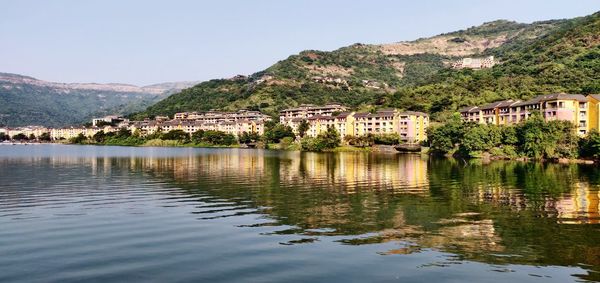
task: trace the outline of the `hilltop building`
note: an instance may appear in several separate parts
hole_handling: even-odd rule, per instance
[[[452,63],[452,68],[455,69],[479,69],[492,68],[495,64],[496,66],[497,62],[494,58],[494,56],[487,56],[489,57],[479,58],[472,58],[470,57],[462,58]]]
[[[129,122],[129,120],[121,116],[115,115],[110,115],[100,118],[96,118],[92,119],[92,126],[99,126],[99,124],[104,124],[100,126],[103,126],[107,124],[116,125],[120,123],[125,122]]]

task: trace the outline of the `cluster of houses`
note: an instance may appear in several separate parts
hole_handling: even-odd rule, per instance
[[[263,136],[265,129],[265,122],[270,121],[271,117],[256,111],[241,110],[236,112],[221,112],[217,111],[176,113],[172,119],[165,116],[158,116],[153,119],[146,119],[142,121],[132,121],[120,116],[109,116],[93,119],[91,126],[83,127],[48,128],[37,126],[14,128],[0,128],[0,132],[10,137],[20,134],[31,137],[39,138],[42,134],[47,133],[53,141],[74,138],[80,135],[91,137],[101,131],[105,133],[115,132],[124,128],[143,136],[161,132],[168,132],[174,130],[181,130],[189,134],[193,133],[199,130],[215,130],[239,136],[243,133],[256,133]],[[402,112],[395,109],[385,109],[372,113],[364,113],[349,111],[347,107],[337,104],[329,104],[324,106],[308,105],[301,105],[295,108],[285,109],[280,112],[280,123],[291,127],[295,133],[299,134],[300,123],[308,123],[308,129],[304,134],[310,137],[315,137],[332,126],[339,132],[341,137],[388,134],[397,133],[405,142],[418,142],[426,140],[426,129],[429,124],[429,118],[427,114],[419,112]]]
[[[426,129],[429,124],[429,118],[426,113],[410,111],[402,112],[396,109],[386,109],[380,110],[375,113],[365,113],[348,111],[347,107],[337,104],[330,104],[325,106],[303,105],[295,108],[285,109],[280,112],[280,123],[290,126],[295,133],[299,133],[299,127],[304,120],[309,126],[305,134],[310,137],[315,137],[321,133],[325,132],[330,127],[335,128],[342,138],[349,136],[357,136],[391,134],[395,133],[399,135],[403,141],[410,143],[415,143],[426,140]]]
[[[28,138],[31,137],[39,138],[40,137],[45,133],[49,133],[51,131],[47,128],[42,126],[26,126],[28,127],[8,128],[0,128],[0,134],[2,134],[8,137],[13,137],[17,136],[22,135]]]
[[[600,95],[589,95],[557,93],[555,94],[541,95],[525,101],[519,100],[507,100],[499,101],[481,106],[472,106],[463,108],[459,110],[463,120],[477,123],[499,125],[506,125],[518,123],[525,120],[531,116],[533,112],[540,112],[545,120],[562,120],[569,121],[575,125],[577,129],[577,133],[582,136],[587,134],[592,129],[600,130]]]
[[[158,116],[153,119],[146,119],[142,121],[131,121],[123,117],[115,115],[92,119],[92,126],[86,127],[82,126],[78,127],[49,128],[38,126],[34,126],[14,128],[0,128],[0,133],[5,133],[8,137],[13,137],[19,134],[23,134],[27,137],[33,136],[38,138],[44,133],[49,133],[51,140],[58,140],[75,138],[81,134],[87,137],[91,137],[102,130],[105,133],[116,132],[124,128],[132,132],[136,132],[143,136],[153,134],[159,132],[168,132],[174,130],[181,130],[189,134],[191,134],[199,130],[213,130],[223,132],[237,136],[243,133],[257,133],[261,135],[264,133],[264,123],[272,118],[257,111],[241,110],[237,112],[220,112],[216,111],[200,112],[184,112],[175,114],[173,120],[166,116]]]
[[[217,111],[199,112],[186,112],[176,113],[173,120],[164,120],[164,116],[160,119],[137,121],[132,123],[131,127],[139,131],[143,135],[152,134],[159,131],[166,132],[174,130],[182,130],[189,134],[193,133],[199,130],[210,130],[219,131],[238,136],[244,133],[255,133],[262,135],[265,129],[264,123],[271,120],[271,117],[256,111],[241,110],[236,112],[221,112]]]

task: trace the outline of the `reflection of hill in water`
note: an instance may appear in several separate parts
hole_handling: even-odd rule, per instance
[[[287,244],[307,243],[324,236],[332,236],[342,244],[352,245],[387,242],[397,243],[399,248],[381,252],[384,254],[397,254],[417,252],[424,248],[432,248],[455,253],[468,259],[494,263],[518,263],[540,265],[572,265],[580,263],[592,265],[595,270],[600,264],[599,196],[598,185],[600,177],[596,168],[574,165],[538,164],[497,162],[486,165],[434,159],[428,160],[416,155],[376,155],[360,153],[346,153],[326,154],[238,150],[234,151],[212,151],[187,156],[151,158],[138,157],[100,158],[40,158],[33,161],[55,167],[78,166],[95,176],[119,176],[124,174],[165,181],[186,196],[188,204],[200,203],[197,214],[203,219],[260,213],[266,216],[265,220],[257,220],[253,227],[269,226],[276,229],[264,234],[295,234],[304,238]],[[0,162],[0,168],[13,165],[19,160]],[[50,182],[60,176],[48,176]]]

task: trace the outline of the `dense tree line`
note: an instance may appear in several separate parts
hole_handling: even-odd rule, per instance
[[[120,131],[107,133],[100,131],[90,138],[81,134],[69,140],[69,142],[77,144],[94,144],[117,145],[122,145],[135,146],[150,143],[150,145],[184,145],[207,146],[229,146],[239,143],[234,135],[219,131],[208,131],[200,130],[190,135],[182,130],[174,130],[166,132],[158,132],[142,137],[138,131],[133,132],[123,127]],[[167,141],[175,143],[160,143],[155,141]]]
[[[575,125],[570,122],[557,120],[553,121],[545,121],[541,115],[536,112],[527,120],[515,125],[500,126],[463,122],[458,115],[453,116],[448,122],[428,129],[428,138],[432,153],[455,154],[463,156],[478,157],[486,153],[493,156],[513,158],[524,157],[536,159],[575,158],[579,157],[588,158],[595,158],[600,157],[600,133],[593,131],[583,138],[577,137]]]
[[[33,133],[28,136],[22,133],[17,134],[12,136],[12,137],[7,134],[3,133],[0,133],[0,142],[5,141],[12,140],[22,142],[27,142],[25,141],[34,142],[46,142],[51,141],[51,137],[49,133],[43,133],[36,137]]]

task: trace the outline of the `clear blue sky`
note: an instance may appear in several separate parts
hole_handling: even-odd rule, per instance
[[[414,39],[465,28],[496,19],[508,19],[523,22],[588,15],[600,9],[599,0],[505,0],[501,1],[449,0],[414,1],[286,0],[230,0],[198,1],[103,0],[93,1],[67,0],[0,0],[0,71],[29,75],[46,80],[62,82],[120,82],[141,85],[168,81],[195,80],[228,77],[238,74],[249,74],[261,70],[290,55],[306,49],[331,50],[354,43],[383,43]]]

